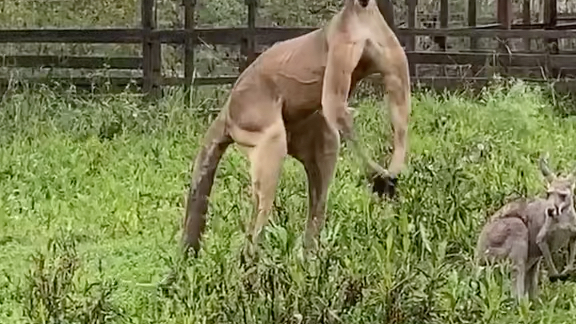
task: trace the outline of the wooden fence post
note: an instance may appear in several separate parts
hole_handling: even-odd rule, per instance
[[[183,0],[185,21],[184,22],[184,26],[187,33],[187,36],[185,40],[184,54],[185,54],[184,60],[185,84],[185,90],[188,91],[193,87],[195,65],[194,60],[194,49],[196,38],[194,33],[195,27],[195,14],[196,0]]]
[[[497,15],[498,21],[500,25],[500,29],[508,30],[511,29],[512,5],[512,0],[498,0],[497,7]],[[512,50],[509,47],[509,43],[508,39],[497,38],[498,42],[498,51],[502,53],[508,53]],[[500,63],[500,71],[507,72],[507,65],[502,63],[506,63],[506,59],[499,59],[497,63]]]
[[[394,32],[395,34],[397,33],[396,29],[394,11],[394,6],[391,0],[377,0],[377,4],[379,8],[380,13],[382,14],[386,22],[389,26]]]
[[[406,0],[407,8],[407,23],[409,29],[414,29],[416,26],[416,8],[419,0]],[[416,46],[415,37],[414,35],[409,35],[405,43],[405,47],[406,51],[414,51]],[[411,76],[416,76],[416,66],[411,63],[409,67]]]
[[[556,29],[557,19],[557,0],[548,0],[545,2],[544,13],[544,29],[548,30],[552,30]],[[547,54],[558,54],[559,50],[558,39],[554,38],[554,39],[545,39],[546,49]],[[549,75],[554,78],[558,78],[560,70],[556,69],[549,69],[547,68]]]
[[[448,29],[449,11],[449,4],[448,0],[440,0],[440,13],[439,17],[440,21],[440,29]],[[447,36],[442,36],[440,37],[436,37],[434,41],[438,44],[440,51],[446,51],[447,47]],[[446,76],[448,75],[446,65],[443,65],[442,68],[443,75]]]
[[[152,36],[152,31],[156,29],[155,0],[141,0],[141,10],[143,39],[143,90],[146,94],[156,98],[160,96],[161,92],[160,84],[161,82],[161,45],[157,38]]]
[[[477,0],[468,0],[468,13],[467,11],[468,25],[470,27],[477,27]],[[478,45],[479,41],[478,37],[472,36],[469,38],[470,50],[473,51],[477,50],[479,46]],[[476,65],[472,65],[470,71],[472,72],[473,76],[477,76],[481,70]]]
[[[449,4],[448,0],[441,0],[440,3],[440,28],[444,29],[448,28],[449,12]],[[441,51],[446,51],[446,43],[447,41],[446,36],[442,36],[437,38],[437,43],[439,46]]]
[[[523,24],[527,25],[532,23],[531,22],[531,0],[524,0],[522,10],[523,10],[522,14],[523,20]],[[526,37],[528,38],[524,38],[524,47],[527,52],[531,51],[531,38]]]
[[[476,27],[477,25],[477,0],[468,0],[468,26],[471,27]],[[478,47],[478,38],[476,37],[470,37],[470,49],[475,51]]]
[[[241,54],[246,56],[246,60],[241,62],[240,71],[242,71],[246,68],[253,62],[256,57],[256,19],[258,3],[258,0],[245,0],[245,3],[248,7],[247,27],[247,31],[245,35],[240,44],[241,48]]]
[[[497,14],[497,18],[501,29],[507,30],[511,28],[511,21],[512,11],[511,0],[498,0]],[[500,51],[504,52],[508,52],[508,39],[504,39],[498,38]]]

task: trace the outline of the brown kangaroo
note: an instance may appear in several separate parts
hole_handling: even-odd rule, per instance
[[[408,125],[411,108],[411,89],[407,58],[397,38],[380,13],[375,0],[345,0],[343,8],[323,27],[301,36],[274,44],[253,61],[239,76],[222,110],[208,129],[194,163],[185,218],[183,239],[186,250],[191,247],[198,252],[200,239],[205,227],[208,201],[218,163],[229,145],[235,143],[249,158],[255,214],[251,232],[252,243],[256,243],[259,234],[267,222],[273,203],[284,159],[289,155],[303,163],[308,179],[309,213],[305,236],[306,247],[314,243],[324,223],[329,185],[334,175],[340,143],[340,136],[347,140],[367,165],[374,183],[373,190],[380,195],[393,195],[399,173],[403,170],[408,140]],[[358,82],[372,73],[380,74],[386,87],[394,133],[393,150],[389,171],[372,161],[358,144],[353,129],[353,118],[348,109],[348,98]]]

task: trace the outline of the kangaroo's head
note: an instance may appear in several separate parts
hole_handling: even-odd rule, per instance
[[[546,182],[547,187],[546,194],[546,199],[549,206],[546,211],[548,217],[556,217],[562,214],[566,214],[568,212],[574,214],[574,209],[573,205],[574,197],[574,191],[576,175],[576,168],[566,175],[557,175],[551,171],[545,158],[541,157],[539,163],[540,170]]]

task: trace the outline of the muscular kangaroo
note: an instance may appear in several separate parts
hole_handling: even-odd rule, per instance
[[[506,258],[511,259],[513,268],[512,277],[514,295],[518,298],[525,296],[527,290],[530,299],[536,298],[538,291],[538,276],[541,258],[545,261],[551,280],[555,280],[563,277],[572,269],[576,254],[576,214],[573,204],[573,194],[576,169],[565,177],[558,177],[550,171],[545,160],[540,158],[540,169],[547,183],[547,189],[546,198],[534,198],[529,200],[515,201],[507,204],[494,214],[484,227],[479,237],[476,252],[478,258],[484,265],[487,261],[499,260]],[[550,253],[568,246],[570,250],[568,261],[562,273],[558,273]]]
[[[375,0],[346,0],[342,9],[323,27],[301,36],[274,44],[253,61],[239,76],[222,110],[208,129],[194,163],[184,225],[183,241],[186,250],[192,246],[197,253],[206,221],[205,216],[217,166],[226,149],[235,142],[249,159],[253,195],[256,215],[249,234],[254,244],[267,221],[273,204],[284,158],[289,155],[303,163],[308,179],[309,212],[305,235],[306,247],[316,238],[324,222],[329,185],[334,175],[341,136],[350,143],[366,164],[373,178],[373,190],[380,195],[394,195],[397,177],[404,167],[407,144],[407,129],[411,110],[410,85],[407,57],[397,38],[380,13]],[[372,73],[380,73],[387,91],[393,129],[393,150],[389,171],[372,161],[357,143],[353,128],[353,119],[348,108],[348,98],[358,82]]]

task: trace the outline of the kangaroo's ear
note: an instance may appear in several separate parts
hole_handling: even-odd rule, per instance
[[[547,159],[548,154],[546,154],[546,157],[542,156],[540,157],[539,162],[539,167],[540,171],[546,180],[546,181],[551,182],[555,179],[555,176],[548,166]]]

